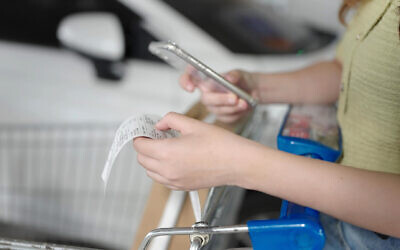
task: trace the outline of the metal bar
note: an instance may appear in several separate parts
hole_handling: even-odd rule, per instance
[[[4,249],[23,250],[31,250],[35,249],[35,250],[39,249],[54,250],[94,250],[91,248],[87,248],[75,247],[60,245],[45,243],[41,243],[17,240],[10,240],[2,238],[0,238],[0,249]]]
[[[200,250],[202,246],[202,242],[200,238],[195,238],[192,242],[190,248],[190,250]]]
[[[215,187],[211,188],[204,207],[204,213],[203,211],[202,221],[203,221],[210,224],[214,214],[220,203],[223,199],[224,195],[226,195],[226,191],[225,193],[227,187],[223,186],[221,187]]]
[[[226,234],[247,233],[248,229],[247,225],[236,225],[234,226],[228,226],[206,227],[192,227],[170,228],[161,228],[153,230],[149,233],[146,236],[140,245],[139,250],[145,250],[149,244],[152,239],[156,237],[168,235],[180,235],[203,234],[208,234],[212,235],[217,234]]]

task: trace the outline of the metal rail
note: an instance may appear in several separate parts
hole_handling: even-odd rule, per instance
[[[4,249],[23,250],[43,249],[50,250],[95,250],[92,248],[73,247],[69,246],[61,245],[45,243],[40,243],[27,241],[15,240],[11,240],[3,238],[0,238],[0,249]]]
[[[221,187],[214,187],[210,189],[204,208],[204,211],[202,217],[202,221],[207,222],[205,223],[211,224],[211,222],[212,218],[224,197],[227,193],[227,187],[223,186]]]
[[[190,250],[197,250],[201,249],[201,248],[203,244],[202,240],[201,239],[196,237],[191,243]]]
[[[191,235],[193,234],[206,235],[225,234],[248,233],[248,225],[236,225],[234,226],[227,226],[205,227],[191,227],[169,228],[161,228],[153,230],[147,234],[139,248],[139,250],[145,250],[150,243],[153,238],[161,236],[170,235]]]

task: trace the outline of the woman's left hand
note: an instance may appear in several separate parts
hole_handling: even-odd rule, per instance
[[[156,126],[157,129],[162,130],[175,129],[181,133],[180,137],[160,140],[155,140],[147,138],[138,138],[134,140],[134,147],[138,153],[137,157],[138,161],[146,170],[149,177],[173,189],[191,190],[215,186],[226,185],[235,185],[238,178],[240,170],[244,165],[243,156],[247,144],[252,142],[218,127],[175,113],[168,113]]]

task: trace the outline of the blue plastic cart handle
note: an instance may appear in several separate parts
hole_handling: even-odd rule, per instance
[[[300,250],[307,249],[318,250],[323,248],[325,241],[324,231],[319,222],[319,212],[310,208],[298,205],[294,203],[283,200],[281,208],[280,218],[273,220],[266,220],[250,221],[247,223],[251,240],[254,250],[271,249]]]
[[[250,221],[247,223],[254,250],[269,249],[276,250],[286,249],[284,250],[315,249],[322,249],[325,241],[324,233],[318,221],[310,219],[277,219],[275,220],[270,220]]]

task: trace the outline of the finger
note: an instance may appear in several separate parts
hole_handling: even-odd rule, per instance
[[[237,84],[239,81],[241,77],[242,73],[240,70],[234,70],[229,72],[225,74],[224,73],[224,77],[229,81],[234,84]]]
[[[241,100],[239,100],[238,104],[234,106],[207,106],[207,109],[211,112],[217,115],[231,115],[248,110],[249,106],[248,105],[245,101]]]
[[[180,76],[179,83],[183,89],[184,89],[189,92],[193,92],[196,86],[195,85],[192,81],[191,76],[191,75],[185,72],[185,73]]]
[[[204,81],[200,83],[197,85],[199,89],[200,89],[202,93],[217,92],[227,92],[222,90],[221,88],[218,88],[218,83],[213,82],[215,81],[207,80],[209,81]]]
[[[238,113],[233,115],[225,115],[225,116],[223,115],[217,116],[217,120],[221,121],[221,122],[229,124],[229,123],[233,123],[237,121],[242,117],[243,117],[243,116],[245,112],[240,112],[242,113]]]
[[[154,140],[149,138],[143,137],[134,138],[133,145],[138,154],[142,154],[152,158],[157,159],[161,157],[159,155],[161,151],[162,153],[162,149],[160,146],[162,140]]]
[[[169,185],[170,184],[168,180],[164,177],[157,173],[149,170],[146,170],[146,172],[147,176],[154,180],[155,181],[160,183],[164,185],[167,184]]]
[[[160,130],[164,130],[173,129],[178,131],[184,134],[192,131],[195,125],[200,123],[200,122],[194,119],[174,112],[171,112],[166,115],[156,124],[156,128]]]
[[[147,176],[154,180],[155,181],[165,186],[170,189],[176,190],[180,189],[179,188],[169,181],[169,180],[155,172],[151,171],[146,171]]]
[[[207,106],[207,110],[210,112],[219,116],[220,115],[232,115],[238,113],[242,111],[245,111],[241,108],[240,108],[237,106],[229,107],[231,106]]]
[[[202,103],[207,106],[232,106],[236,105],[239,99],[238,98],[235,94],[231,93],[219,93],[207,92],[203,92],[201,99]]]
[[[226,88],[221,85],[213,80],[209,78],[205,79],[207,80],[204,79],[200,81],[198,81],[199,83],[194,85],[196,85],[202,92],[229,92]],[[238,70],[234,70],[227,73],[223,75],[224,78],[235,85],[237,85],[241,77],[242,73]],[[192,78],[192,82],[196,82],[193,80]]]
[[[159,168],[159,163],[157,160],[143,154],[138,153],[137,156],[137,160],[140,165],[144,168],[149,171],[156,172],[158,172]]]
[[[194,70],[195,72],[196,70],[193,66],[189,64],[185,69],[185,73],[189,75],[193,74]]]

